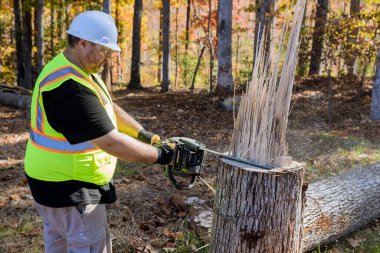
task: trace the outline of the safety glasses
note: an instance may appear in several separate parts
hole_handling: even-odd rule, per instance
[[[107,48],[103,46],[93,43],[91,43],[91,44],[99,54],[100,55],[105,58],[108,58],[113,52],[113,50],[109,48]]]

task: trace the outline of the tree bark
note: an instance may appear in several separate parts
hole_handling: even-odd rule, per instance
[[[376,164],[366,168],[356,169],[303,187],[306,191],[303,198],[304,206],[303,210],[302,241],[302,250],[305,252],[332,242],[358,229],[380,217],[380,164]],[[255,220],[257,225],[265,223],[267,219],[264,213],[273,205],[269,201],[274,198],[278,206],[277,199],[268,194],[273,191],[271,184],[264,180],[267,176],[258,177],[243,171],[242,169],[223,164],[217,178],[219,187],[215,198],[212,239],[215,240],[215,234],[225,237],[224,247],[228,247],[230,241],[237,241],[241,250],[244,246],[242,240],[238,239],[241,220]],[[196,223],[190,215],[190,225],[205,241],[209,241],[210,236],[207,232],[209,228],[208,221],[211,217],[206,218],[204,225]],[[267,250],[258,250],[254,248],[246,251],[240,250],[230,252],[288,252],[286,251],[275,251],[271,248]],[[225,222],[220,228],[215,227],[216,221],[221,222],[224,218]],[[247,217],[247,211],[250,215],[253,211],[263,210],[258,214],[253,214],[254,217]],[[239,207],[246,212],[244,218],[239,211]],[[224,243],[218,237],[214,244]],[[258,197],[258,191],[263,191],[264,188],[264,195]],[[202,211],[211,211],[211,207],[203,208]],[[246,199],[251,199],[255,201],[254,206]],[[265,203],[269,203],[264,209],[260,209]],[[246,176],[244,180],[237,180],[238,177],[242,178]],[[293,202],[291,197],[287,201]],[[284,196],[288,196],[285,190]],[[271,219],[275,221],[275,215]],[[269,197],[264,200],[263,196]],[[282,205],[288,206],[287,202]],[[280,233],[284,233],[281,229]]]
[[[380,217],[380,165],[378,164],[364,169],[358,169],[317,182],[309,185],[306,195],[306,202],[304,210],[303,239],[303,251],[311,250],[319,245],[324,245],[352,232]]]
[[[218,74],[216,92],[218,94],[223,95],[227,93],[231,93],[233,91],[232,68],[231,50],[232,16],[232,0],[220,0],[219,9],[218,34]]]
[[[158,52],[157,56],[158,58],[157,67],[158,65],[157,72],[157,82],[160,83],[161,83],[162,79],[162,68],[161,70],[162,62],[162,54],[163,46],[162,48],[163,38],[162,32],[163,30],[163,8],[160,9],[159,26],[159,33],[158,48]]]
[[[141,20],[143,7],[143,3],[142,0],[135,0],[134,8],[133,25],[132,51],[131,77],[129,82],[128,89],[140,89],[142,88],[141,84],[140,75],[140,61],[141,39]]]
[[[112,82],[111,63],[111,59],[107,59],[103,66],[102,74],[102,78],[107,87],[107,88],[110,92],[112,89]],[[103,12],[108,13],[106,14],[111,14],[111,1],[109,0],[104,0],[103,3]]]
[[[256,13],[255,35],[254,39],[253,62],[255,61],[256,49],[257,51],[258,45],[259,45],[263,35],[264,29],[265,31],[265,54],[266,54],[265,58],[266,60],[269,53],[272,33],[273,20],[274,14],[273,15],[274,0],[256,0],[256,6],[258,6]]]
[[[170,54],[170,0],[163,0],[163,62],[162,71],[163,69],[162,78],[161,90],[162,92],[166,92],[169,90],[170,82],[169,58]]]
[[[221,159],[222,163],[217,175],[217,190],[214,203],[211,253],[260,252],[288,252],[297,253],[301,251],[302,209],[303,181],[304,169],[301,164],[293,163],[291,167],[274,169],[270,171],[251,167],[243,164]]]
[[[209,61],[209,95],[212,96],[213,92],[213,79],[214,59],[214,53],[212,37],[211,29],[211,25],[212,7],[212,0],[209,0],[208,3],[209,8],[208,13],[208,19],[207,34],[210,58]]]
[[[318,75],[320,71],[321,58],[322,54],[323,44],[323,38],[325,27],[327,22],[328,8],[329,4],[329,0],[317,0],[317,6],[315,22],[312,42],[311,61],[310,59],[309,75],[316,74]]]
[[[17,86],[21,86],[23,82],[24,78],[24,67],[23,65],[24,61],[23,57],[24,53],[23,52],[22,31],[21,23],[20,4],[20,0],[14,0],[13,3],[13,7],[15,18],[15,34],[16,48],[17,68]]]
[[[7,106],[15,107],[23,109],[27,109],[30,105],[31,100],[31,96],[22,95],[11,91],[7,90],[0,89],[0,103]]]
[[[24,79],[22,84],[22,88],[23,87],[27,89],[32,89],[33,85],[32,66],[32,16],[31,9],[32,9],[30,0],[23,0],[22,4],[23,12],[23,49],[24,57],[23,55],[24,65]]]
[[[351,0],[350,7],[350,16],[355,19],[356,19],[360,11],[360,4],[361,0]],[[359,32],[358,26],[352,30],[352,33],[347,34],[348,46],[347,44],[349,50],[352,48],[353,44],[357,44],[357,36]],[[353,75],[354,73],[356,59],[355,55],[348,55],[347,59],[346,57],[346,62],[348,74]]]
[[[54,17],[55,7],[54,0],[51,0],[50,3],[51,10],[50,25],[50,52],[52,57],[56,56],[55,55],[54,43],[55,23]]]
[[[41,72],[44,65],[44,37],[43,16],[43,12],[44,0],[38,0],[35,19],[36,19],[36,35],[37,55],[37,75]]]
[[[176,8],[175,25],[175,88],[178,88],[178,64],[179,58],[178,47],[179,49],[178,40],[178,18],[179,8],[179,4],[178,0],[176,2]]]
[[[304,11],[304,15],[302,21],[300,33],[300,43],[298,57],[298,62],[297,66],[298,70],[298,75],[303,77],[306,73],[308,59],[309,53],[308,55],[309,49],[308,51],[309,45],[309,40],[306,35],[307,29],[307,12],[308,4],[309,0],[306,0],[305,10]]]
[[[377,55],[375,64],[376,66],[375,77],[374,84],[372,90],[371,107],[370,112],[370,116],[371,120],[376,121],[380,121],[380,50],[379,50]]]
[[[185,53],[184,60],[185,58],[184,74],[183,78],[185,87],[187,86],[188,82],[189,63],[188,62],[188,50],[190,38],[190,30],[191,12],[191,0],[187,0],[186,17],[185,37]]]
[[[70,4],[71,0],[66,0],[65,16],[65,27],[67,31],[69,29],[70,21],[70,14],[69,14],[72,7],[72,3],[71,2]]]
[[[191,5],[191,0],[187,0],[186,16],[186,20],[185,37],[185,54],[187,55],[188,51],[189,39],[190,32],[189,34],[190,27],[190,23]]]
[[[197,65],[196,63],[196,68],[195,68],[192,80],[191,88],[191,92],[193,92],[195,87],[195,81],[198,70],[201,62],[202,58],[205,48],[205,46],[202,46],[199,57],[198,58]]]
[[[66,32],[64,30],[63,24],[65,20],[63,19],[64,15],[63,14],[65,10],[63,0],[58,0],[57,13],[57,28],[56,33],[59,40],[61,40],[65,38],[65,36],[64,36]]]
[[[116,65],[117,65],[116,69],[117,77],[117,82],[123,81],[124,79],[124,78],[121,66],[121,54],[120,52],[117,56],[117,61]],[[115,21],[118,32],[120,31],[119,17],[120,15],[120,2],[118,1],[116,1],[115,8]]]

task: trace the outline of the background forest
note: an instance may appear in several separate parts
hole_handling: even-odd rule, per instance
[[[43,66],[66,46],[66,31],[71,20],[80,12],[86,10],[99,10],[110,11],[116,21],[119,32],[119,42],[123,51],[118,55],[114,55],[111,64],[111,82],[134,87],[158,85],[162,83],[162,77],[167,76],[172,88],[192,88],[209,89],[217,85],[218,59],[218,41],[217,30],[219,13],[218,8],[229,8],[229,1],[203,0],[156,0],[116,1],[112,1],[15,0],[11,1],[0,1],[0,55],[2,66],[0,83],[11,85],[17,85],[29,89],[33,86],[36,77]],[[333,76],[353,74],[359,77],[373,76],[376,52],[379,47],[380,2],[376,0],[309,0],[302,26],[298,68],[297,73],[298,77],[310,75],[327,75],[330,71]],[[250,79],[256,42],[261,35],[258,24],[259,20],[270,28],[266,36],[273,38],[281,24],[284,13],[291,1],[283,0],[259,0],[253,1],[237,0],[232,2],[232,16],[226,17],[232,20],[231,74],[235,85],[243,85]],[[169,60],[167,69],[163,63],[166,55]],[[165,24],[171,24],[163,35],[163,28]],[[168,49],[163,50],[164,45],[168,45]]]
[[[121,53],[113,55],[102,71],[103,78],[112,91],[113,100],[127,111],[148,130],[163,137],[184,136],[198,140],[211,149],[223,152],[227,150],[236,119],[232,100],[224,99],[224,92],[242,92],[251,78],[255,54],[259,39],[265,37],[267,42],[264,46],[265,53],[269,52],[269,41],[278,39],[286,12],[294,7],[295,1],[287,0],[102,0],[91,1],[75,0],[0,0],[0,95],[0,142],[0,252],[43,252],[42,221],[33,204],[33,200],[25,177],[23,161],[30,125],[28,108],[31,91],[37,77],[44,65],[66,47],[66,31],[72,19],[81,12],[87,10],[100,10],[112,14],[117,24]],[[380,0],[308,0],[300,34],[298,59],[287,132],[289,154],[294,160],[305,163],[305,182],[310,184],[380,163],[380,123],[370,118],[371,105],[377,106],[380,120],[380,105],[376,102],[371,104],[371,93],[380,83],[380,72],[378,67],[378,81],[373,83],[376,66],[376,57],[380,58]],[[191,213],[185,201],[194,195],[211,208],[215,195],[206,185],[215,186],[218,158],[210,156],[202,174],[203,180],[190,191],[176,191],[157,165],[137,164],[119,161],[115,175],[118,199],[114,204],[107,206],[114,252],[208,252],[210,241],[192,226]],[[360,229],[348,234],[344,231],[341,237],[317,248],[312,252],[380,252],[380,219],[368,223],[363,220]],[[6,95],[24,99],[22,106],[14,103],[5,104]],[[355,186],[347,185],[360,192]]]

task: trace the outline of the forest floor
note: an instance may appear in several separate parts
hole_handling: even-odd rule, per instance
[[[331,115],[331,123],[328,125],[328,82],[326,78],[303,79],[296,82],[293,98],[288,131],[289,153],[294,160],[306,163],[306,181],[311,182],[347,171],[354,168],[380,162],[380,125],[369,120],[371,80],[364,83],[360,99],[357,98],[355,90],[359,90],[359,82],[354,78],[333,79],[334,93]],[[174,195],[195,196],[212,203],[213,193],[200,181],[192,191],[179,191],[174,188],[162,173],[159,167],[147,164],[133,164],[119,161],[115,176],[118,198],[116,202],[108,206],[109,220],[115,252],[207,252],[207,247],[200,248],[205,244],[188,228],[187,213],[180,209],[171,200]],[[208,96],[207,92],[199,91],[193,94],[186,91],[173,91],[166,94],[160,93],[158,87],[152,87],[139,91],[130,91],[120,88],[113,92],[114,100],[133,116],[147,129],[164,137],[183,136],[194,138],[204,143],[209,148],[221,151],[227,151],[233,127],[233,113],[223,109],[219,98]],[[23,171],[23,158],[27,140],[29,123],[25,111],[0,105],[0,252],[43,252],[42,222],[36,211]],[[376,221],[361,230],[339,239],[335,243],[314,252],[380,252],[380,221]],[[215,157],[209,155],[203,176],[206,181],[213,185],[217,161]]]

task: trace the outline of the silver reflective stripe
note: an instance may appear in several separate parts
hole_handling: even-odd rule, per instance
[[[38,145],[39,145],[48,149],[59,152],[82,152],[86,150],[93,149],[97,148],[96,147],[95,145],[88,141],[77,144],[70,144],[68,141],[64,140],[59,140],[53,139],[38,133],[32,130],[30,132],[30,137],[32,141]]]
[[[77,71],[71,67],[67,67],[58,70],[46,76],[43,80],[39,85],[39,87],[40,91],[42,87],[46,84],[50,82],[52,82],[61,77],[70,74],[80,78],[85,79],[85,77]],[[42,109],[39,103],[39,96],[42,94],[39,92],[37,99],[37,121],[36,123],[37,129],[43,132],[42,125],[43,120]],[[101,98],[103,103],[106,104],[108,100],[99,92],[98,93]]]

